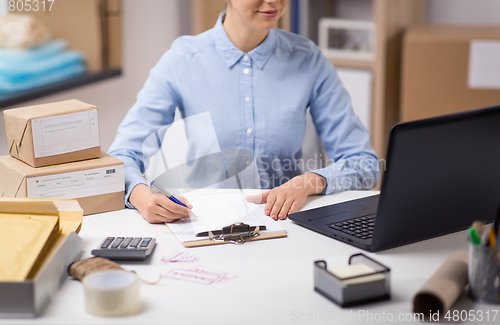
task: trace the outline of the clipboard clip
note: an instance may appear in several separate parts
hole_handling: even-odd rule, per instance
[[[218,241],[229,242],[235,244],[240,245],[251,239],[259,236],[260,235],[259,231],[262,226],[251,226],[247,224],[243,223],[237,223],[224,227],[223,227],[221,231],[208,231],[208,236],[211,241]],[[265,226],[263,230],[265,230]]]

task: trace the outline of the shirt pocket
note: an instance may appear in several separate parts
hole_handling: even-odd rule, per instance
[[[299,153],[301,149],[305,130],[305,119],[306,115],[305,110],[295,109],[276,109],[266,111],[266,149],[267,153],[280,157],[292,157]]]

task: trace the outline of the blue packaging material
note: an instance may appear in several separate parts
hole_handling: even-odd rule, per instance
[[[67,42],[63,40],[54,40],[56,41],[51,41],[44,44],[43,45],[28,49],[0,49],[0,68],[8,67],[9,65],[18,63],[23,62],[36,61],[61,52],[66,48]]]
[[[81,63],[77,63],[61,68],[56,69],[51,71],[47,71],[46,73],[34,76],[26,77],[13,82],[0,79],[0,93],[11,93],[16,92],[23,91],[44,86],[78,76],[84,74],[86,71],[86,66]]]
[[[58,82],[84,74],[86,70],[84,63],[84,57],[81,52],[73,51],[65,51],[66,42],[61,40],[56,40],[34,48],[22,50],[16,49],[4,49],[0,50],[0,93],[10,93],[29,90],[35,88]]]
[[[63,51],[65,52],[58,53],[40,60],[23,62],[22,63],[12,64],[7,67],[0,67],[0,80],[15,82],[26,77],[34,77],[38,75],[42,75],[48,72],[60,69],[64,69],[65,67],[83,62],[84,57],[80,52],[72,51]]]

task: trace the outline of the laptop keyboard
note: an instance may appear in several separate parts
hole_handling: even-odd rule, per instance
[[[370,215],[372,216],[367,216],[356,218],[335,223],[329,225],[328,227],[345,233],[352,236],[362,239],[368,239],[373,237],[373,233],[375,221],[375,215]]]

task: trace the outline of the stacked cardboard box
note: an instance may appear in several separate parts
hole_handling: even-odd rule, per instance
[[[18,197],[68,199],[77,199],[83,210],[85,215],[115,210],[124,208],[124,171],[123,162],[100,151],[100,143],[97,107],[76,100],[70,100],[61,102],[14,109],[4,111],[4,116],[10,155],[0,157],[0,197]]]

